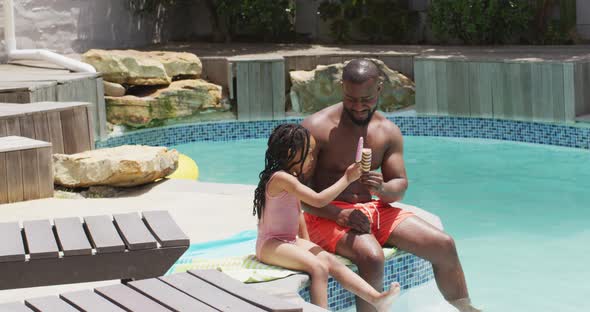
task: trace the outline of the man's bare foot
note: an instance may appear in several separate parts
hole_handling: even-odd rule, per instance
[[[391,285],[389,290],[381,293],[380,298],[376,300],[373,304],[375,308],[376,308],[378,312],[389,312],[393,303],[395,299],[399,294],[401,289],[399,283],[395,282],[391,284]]]

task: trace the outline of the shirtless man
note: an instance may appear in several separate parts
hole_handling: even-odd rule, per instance
[[[431,262],[438,287],[447,301],[462,311],[479,311],[471,305],[462,268],[459,260],[454,241],[451,237],[413,214],[387,204],[401,200],[408,186],[403,157],[402,136],[399,128],[376,111],[382,86],[379,69],[371,60],[356,59],[349,62],[344,68],[342,79],[343,102],[328,107],[306,118],[302,123],[316,139],[316,148],[313,156],[318,162],[308,175],[312,186],[318,192],[328,187],[341,177],[348,165],[354,161],[358,138],[363,136],[365,146],[372,149],[371,171],[364,174],[358,181],[353,183],[330,205],[321,209],[304,205],[306,223],[311,240],[330,252],[334,252],[350,259],[358,266],[360,275],[379,291],[383,289],[384,255],[381,246],[395,246]],[[357,311],[373,311],[371,306],[357,297]],[[380,200],[372,200],[372,195],[376,196]],[[373,170],[381,168],[382,173]]]

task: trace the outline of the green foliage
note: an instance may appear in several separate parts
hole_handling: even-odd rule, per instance
[[[528,1],[516,0],[433,0],[429,11],[433,31],[437,39],[444,41],[454,38],[460,39],[464,44],[498,44],[525,37],[533,17],[533,11]]]
[[[224,17],[228,24],[228,28],[231,34],[239,36],[241,35],[245,38],[280,41],[293,38],[295,33],[293,21],[295,12],[294,1],[288,0],[214,0],[216,7],[217,14]]]
[[[323,0],[318,9],[321,19],[329,23],[331,34],[337,42],[351,42],[390,43],[402,43],[406,42],[410,39],[408,35],[415,24],[417,20],[417,13],[408,10],[406,1],[396,0],[343,0],[339,1],[327,0]]]
[[[295,9],[293,0],[202,0],[212,17],[212,28],[220,28],[225,34],[227,42],[236,37],[240,37],[248,39],[268,41],[272,40],[277,41],[287,40],[293,38],[295,33],[293,24]],[[130,10],[139,14],[156,14],[160,8],[170,7],[175,5],[180,6],[190,5],[194,1],[178,0],[128,0],[127,4]]]

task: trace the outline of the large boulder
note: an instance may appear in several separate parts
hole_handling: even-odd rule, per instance
[[[108,121],[114,124],[123,124],[134,127],[141,127],[146,126],[153,120],[161,120],[189,116],[204,110],[213,109],[224,109],[221,102],[222,90],[221,86],[209,83],[201,79],[193,79],[191,80],[180,80],[172,82],[168,87],[156,89],[147,90],[136,95],[128,95],[121,97],[105,97],[107,108],[107,117]]]
[[[169,150],[165,147],[157,147],[134,145],[127,145],[119,147],[99,149],[71,155],[63,154],[53,154],[54,180],[55,184],[71,187],[109,186],[124,187],[135,186],[145,184],[167,176],[176,170],[179,156],[177,150]]]
[[[199,58],[195,55],[190,53],[153,51],[155,52],[145,52],[133,50],[108,50],[92,49],[83,54],[82,59],[85,62],[95,67],[95,69],[103,74],[104,80],[116,83],[130,85],[169,85],[174,77],[191,78],[199,78],[202,72],[202,64]]]
[[[303,113],[307,114],[316,112],[328,106],[342,101],[342,89],[340,83],[342,75],[342,71],[345,63],[339,63],[328,65],[318,65],[315,70],[307,71],[291,71],[290,76],[292,85],[290,94],[292,107],[295,112]],[[415,104],[415,85],[411,80],[402,74],[389,68],[381,61],[376,59],[372,59],[378,66],[382,72],[383,80],[383,89],[380,100],[379,109],[386,112],[394,111]]]

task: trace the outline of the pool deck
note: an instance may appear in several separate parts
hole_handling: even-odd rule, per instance
[[[121,213],[151,210],[168,210],[179,225],[189,237],[192,243],[223,239],[242,231],[255,229],[256,219],[251,213],[252,197],[255,186],[249,185],[206,183],[187,180],[166,180],[161,183],[156,183],[125,193],[121,197],[92,199],[62,199],[52,198],[1,205],[0,210],[0,220],[4,222],[51,218]],[[0,303],[23,300],[29,298],[56,294],[65,291],[90,288],[110,284],[117,281],[98,282],[0,291]],[[253,286],[290,300],[301,301],[296,291],[309,280],[307,275],[300,274],[282,280],[258,284]],[[437,227],[442,228],[440,218],[414,206],[404,205],[404,208],[411,210]],[[313,311],[314,307],[308,307],[305,311]]]

